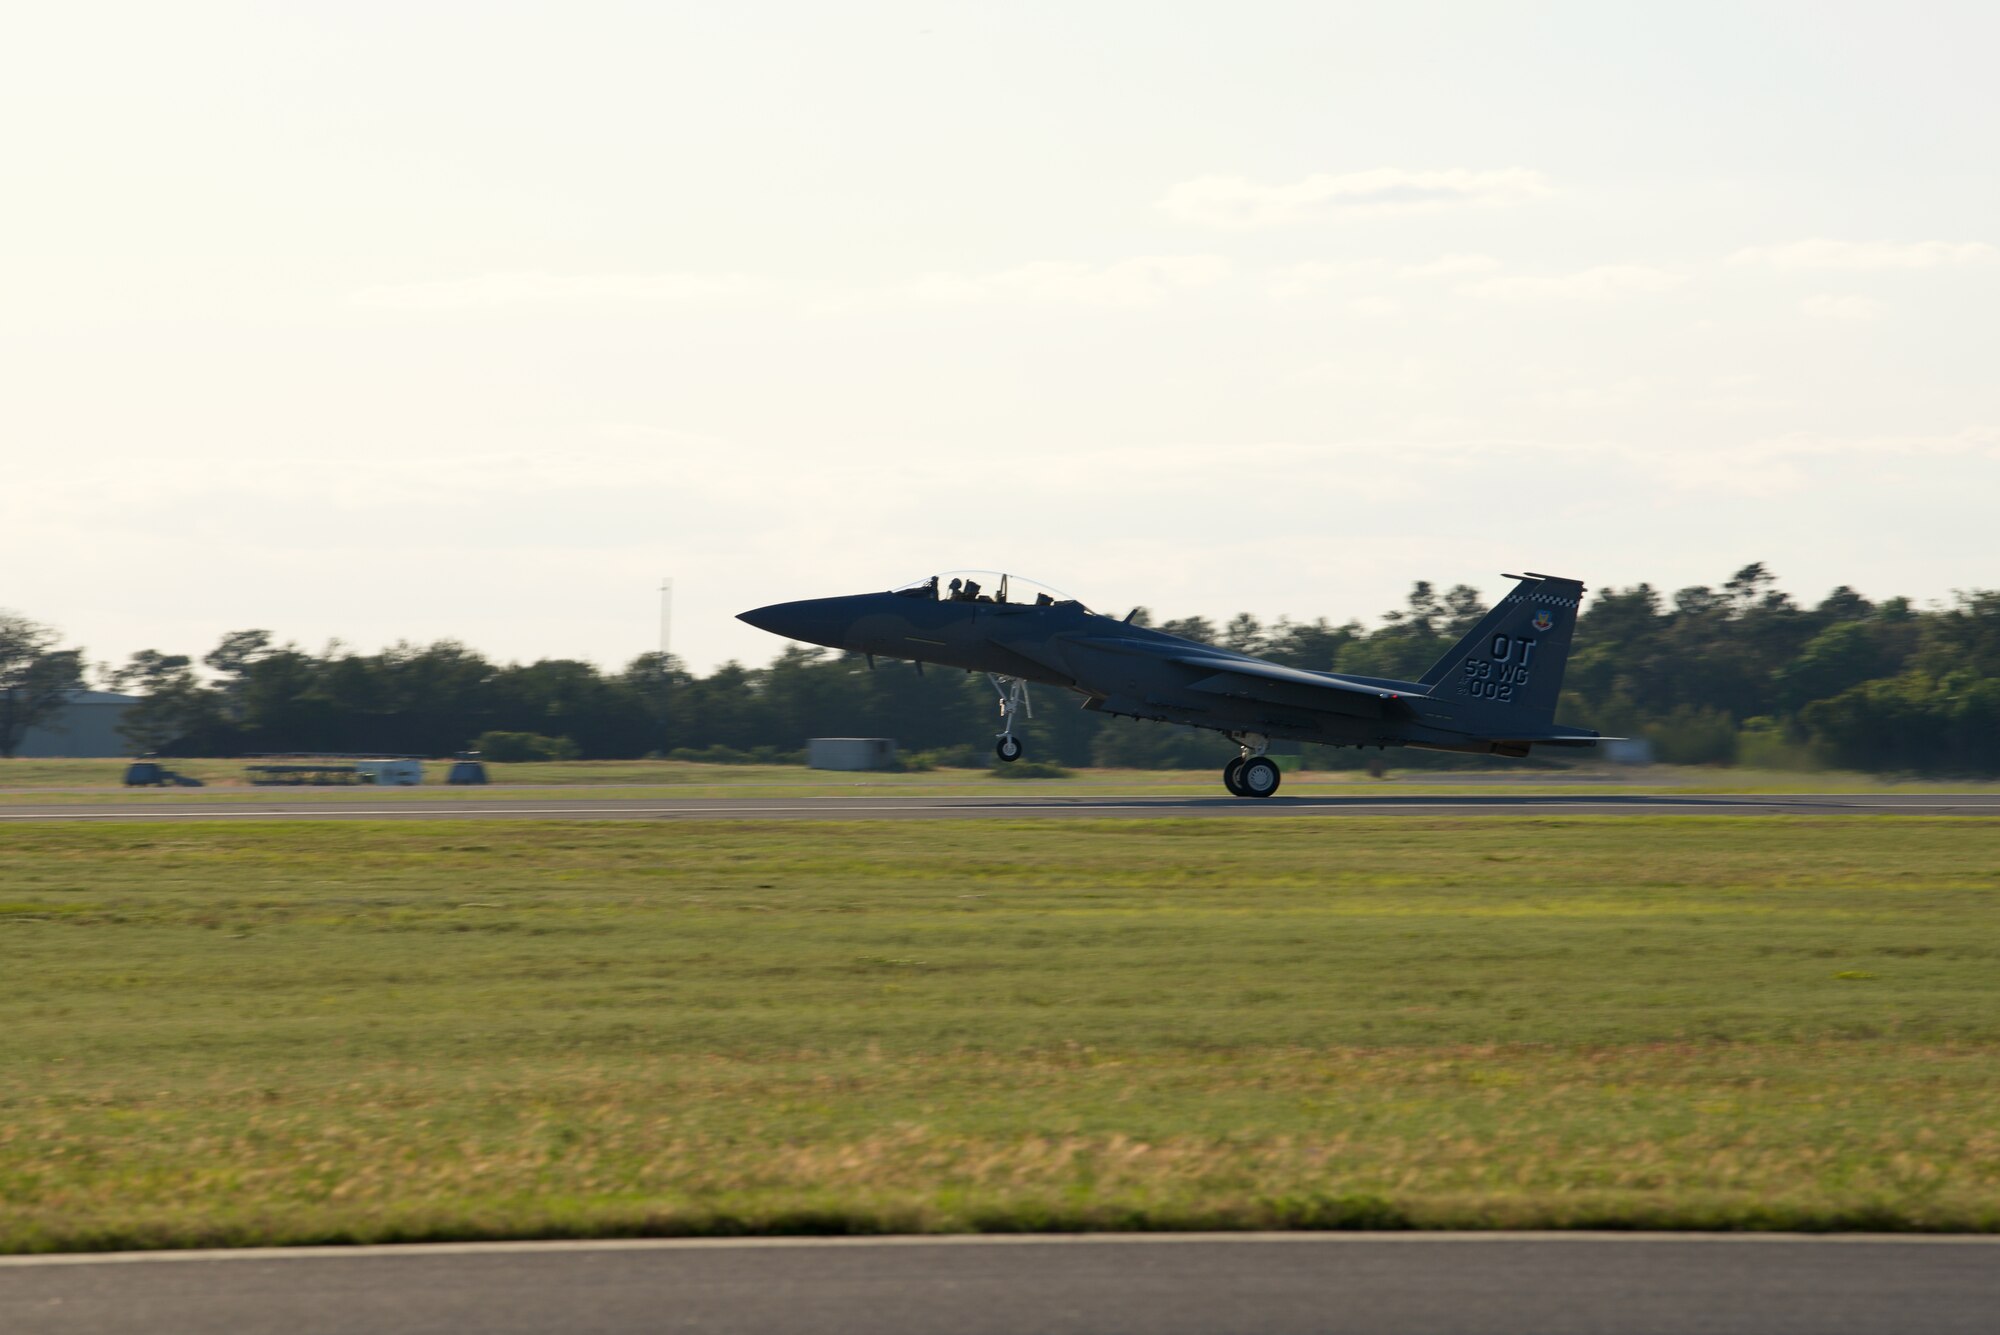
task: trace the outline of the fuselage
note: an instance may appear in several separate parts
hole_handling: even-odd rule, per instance
[[[1035,603],[954,600],[919,592],[880,592],[780,603],[741,614],[741,620],[786,637],[867,655],[947,666],[1073,690],[1084,697],[1084,707],[1112,714],[1238,733],[1335,745],[1409,745],[1438,749],[1487,751],[1490,745],[1462,722],[1449,701],[1434,700],[1420,683],[1278,668],[1267,661],[1098,614],[1074,601]],[[1261,680],[1256,695],[1235,695],[1192,687],[1228,662],[1286,674],[1287,680]],[[1316,682],[1366,688],[1381,702],[1371,718],[1325,711]]]

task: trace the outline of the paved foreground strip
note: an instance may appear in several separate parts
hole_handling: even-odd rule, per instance
[[[463,1331],[510,1334],[680,1332],[841,1335],[1050,1333],[1056,1335],[1334,1332],[1569,1335],[1584,1332],[1810,1332],[1822,1334],[1991,1332],[2000,1302],[2000,1238],[1959,1237],[1528,1233],[1113,1235],[850,1239],[651,1240],[0,1257],[0,1329],[12,1335],[127,1335],[226,1330],[235,1335],[347,1335]]]
[[[173,795],[107,804],[42,804],[0,807],[0,823],[181,820],[673,819],[732,820],[975,819],[1261,817],[1368,815],[1823,815],[1890,814],[2000,817],[2000,794],[1889,794],[1513,795],[1282,796],[1258,801],[1225,797],[956,796],[632,799],[538,797],[477,800],[343,800],[308,795],[276,801],[185,798]]]

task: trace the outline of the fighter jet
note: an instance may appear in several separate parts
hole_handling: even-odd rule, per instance
[[[1016,721],[1032,716],[1029,683],[1058,687],[1081,696],[1083,708],[1118,716],[1183,724],[1221,732],[1240,746],[1221,776],[1230,794],[1266,799],[1278,791],[1282,773],[1267,753],[1274,739],[1358,747],[1405,747],[1525,758],[1533,747],[1583,747],[1600,740],[1599,734],[1553,723],[1553,714],[1584,585],[1571,579],[1528,572],[1472,630],[1415,682],[1299,669],[1151,629],[1094,611],[1052,589],[1003,574],[974,571],[934,577],[887,591],[779,603],[740,613],[741,620],[777,635],[865,655],[948,666],[987,674],[999,697],[998,758],[1011,763],[1024,753]]]

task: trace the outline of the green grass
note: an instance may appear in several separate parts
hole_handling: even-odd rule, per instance
[[[0,832],[0,1250],[643,1233],[1347,1226],[2000,1229],[2000,824],[1965,819],[1658,818],[996,823],[25,825]]]

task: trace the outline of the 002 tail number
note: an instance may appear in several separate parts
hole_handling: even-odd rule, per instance
[[[1489,645],[1489,656],[1485,658],[1469,657],[1463,661],[1464,675],[1462,683],[1465,692],[1476,698],[1486,698],[1504,701],[1511,699],[1515,688],[1526,684],[1529,677],[1528,665],[1536,643],[1533,639],[1496,633]]]

